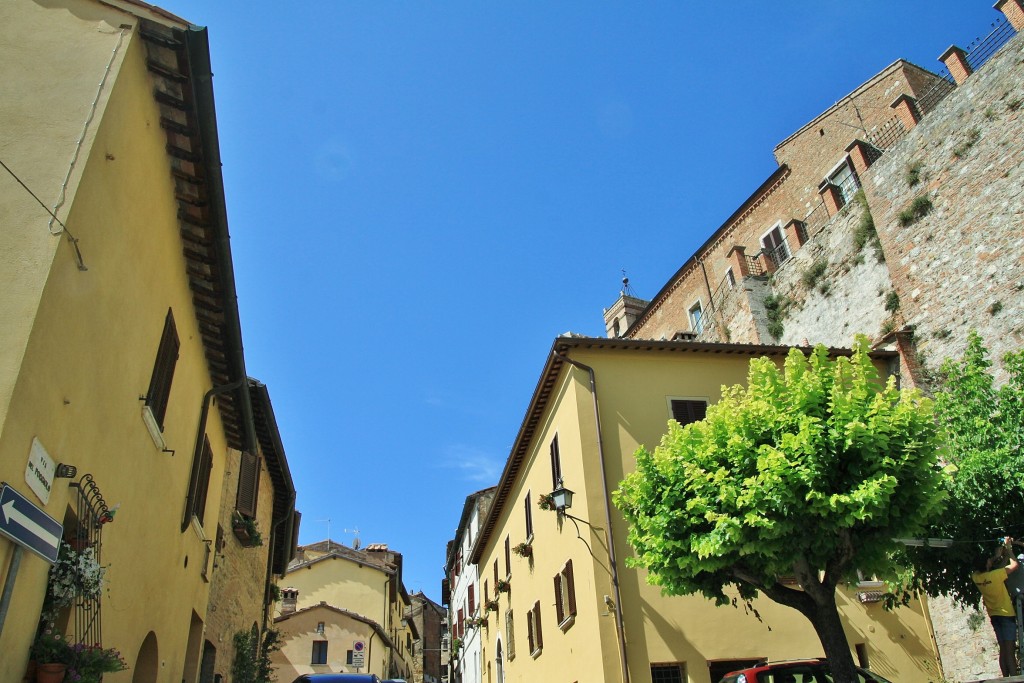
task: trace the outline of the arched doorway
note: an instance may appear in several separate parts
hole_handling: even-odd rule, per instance
[[[504,672],[503,663],[504,659],[501,639],[499,638],[496,643],[496,655],[495,660],[496,670],[495,683],[504,683]]]
[[[151,631],[147,635],[140,647],[133,668],[132,683],[156,683],[159,665],[157,641],[155,633]]]

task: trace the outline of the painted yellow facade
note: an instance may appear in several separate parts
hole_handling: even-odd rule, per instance
[[[624,519],[609,503],[608,494],[634,466],[633,454],[639,445],[657,446],[670,418],[672,399],[719,400],[721,385],[744,384],[750,357],[769,353],[782,360],[779,348],[572,338],[557,339],[503,473],[493,505],[471,559],[479,564],[482,602],[498,597],[498,611],[487,612],[480,666],[484,682],[566,681],[652,681],[652,666],[679,667],[684,681],[710,683],[739,660],[821,657],[821,645],[804,616],[763,598],[753,603],[759,617],[743,606],[719,607],[700,597],[667,597],[646,583],[643,571],[624,567],[629,553]],[[887,614],[879,602],[864,602],[878,586],[864,585],[842,592],[839,600],[848,639],[874,671],[898,681],[936,681],[940,674],[924,602]],[[556,439],[564,485],[575,492],[569,518],[538,508],[537,497],[555,489],[551,450]],[[564,619],[558,624],[555,589],[566,584],[567,563],[571,562],[576,614],[571,617],[564,597]],[[593,369],[601,424],[598,431],[589,368]],[[530,558],[505,550],[525,542],[532,546]],[[510,592],[495,593],[495,577],[510,584]],[[532,621],[539,613],[540,637],[531,634]],[[532,518],[532,537],[527,530],[527,506]],[[885,367],[893,360],[883,355],[877,362]]]
[[[210,604],[221,499],[234,495],[224,479],[253,433],[224,217],[214,215],[201,229],[183,222],[181,191],[173,174],[204,180],[201,191],[211,206],[222,206],[211,97],[191,91],[190,126],[178,144],[201,158],[184,163],[170,154],[167,115],[153,93],[166,85],[146,64],[158,47],[143,35],[147,29],[182,39],[194,56],[208,55],[205,32],[149,5],[119,0],[11,0],[0,4],[0,78],[6,95],[0,99],[0,160],[59,217],[65,231],[8,172],[0,169],[0,322],[0,478],[60,522],[75,522],[79,495],[68,479],[53,479],[48,502],[29,487],[25,469],[35,439],[56,463],[68,463],[92,478],[115,519],[101,527],[101,561],[107,568],[101,604],[103,645],[121,650],[132,670],[104,677],[110,681],[183,681],[198,677]],[[0,638],[0,681],[21,680],[43,604],[49,564],[0,536],[0,580],[14,586]],[[160,429],[146,404],[170,311],[179,343]],[[249,578],[264,591],[268,552],[291,543],[291,513],[276,537],[267,529],[258,574]],[[186,234],[223,236],[223,243],[208,242],[194,258],[184,256]],[[278,489],[259,507],[258,525],[286,514],[271,510]],[[75,622],[66,610],[56,624],[74,633]],[[202,295],[213,313],[197,308]],[[198,74],[184,73],[188,89]],[[21,556],[16,574],[11,571],[14,556]],[[209,461],[201,460],[208,439]]]
[[[357,639],[369,645],[366,663],[373,668],[362,667],[361,672],[377,674],[381,678],[411,678],[413,667],[413,643],[418,637],[411,621],[405,618],[410,601],[402,580],[402,556],[383,545],[371,545],[364,549],[354,549],[329,541],[300,547],[281,582],[285,594],[296,593],[293,604],[285,600],[274,621],[282,636],[283,648],[274,659],[280,671],[301,673],[322,672],[356,672],[356,667],[346,663],[346,653]],[[315,666],[313,662],[314,641],[326,642],[326,661]],[[315,627],[320,621],[325,623],[325,633],[318,634]]]

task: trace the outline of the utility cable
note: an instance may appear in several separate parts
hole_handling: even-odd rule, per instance
[[[56,233],[50,230],[51,235],[57,236],[62,233],[66,235],[69,242],[75,251],[78,268],[83,271],[87,270],[82,258],[80,250],[78,246],[78,239],[74,237],[67,227],[40,199],[2,159],[0,159],[0,164],[25,190],[51,217],[51,226],[54,221],[61,226],[62,230]]]

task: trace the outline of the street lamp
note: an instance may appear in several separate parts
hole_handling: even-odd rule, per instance
[[[553,505],[557,512],[564,514],[564,511],[572,506],[572,498],[575,493],[564,486],[563,480],[559,478],[558,483],[558,487],[550,493]]]

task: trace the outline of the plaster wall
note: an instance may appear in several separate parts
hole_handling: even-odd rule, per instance
[[[155,681],[180,681],[186,664],[196,660],[193,616],[207,613],[209,563],[205,541],[214,537],[226,462],[226,440],[217,406],[211,408],[207,431],[214,457],[203,525],[195,521],[181,532],[202,396],[211,383],[193,311],[178,234],[177,211],[162,130],[137,33],[127,30],[103,95],[106,102],[91,125],[89,138],[76,167],[80,176],[65,218],[79,240],[88,270],[79,270],[67,241],[48,246],[54,253],[39,261],[37,235],[46,225],[22,207],[19,222],[34,227],[28,240],[15,244],[35,266],[11,275],[36,281],[39,290],[23,344],[0,438],[0,477],[34,499],[25,482],[25,467],[32,438],[38,438],[56,461],[77,465],[80,474],[91,473],[109,505],[120,505],[114,522],[103,529],[102,561],[107,567],[107,586],[102,597],[104,645],[120,649],[133,668],[145,638],[156,644]],[[34,45],[31,61],[54,69],[54,85],[30,83],[24,89],[33,111],[74,109],[69,122],[55,122],[58,138],[84,121],[82,98],[93,96],[98,74],[118,39],[97,18],[113,26],[132,19],[94,3],[70,3],[71,10],[21,0],[4,4],[4,29],[35,36],[37,26],[51,26],[70,47],[55,58],[53,45]],[[0,645],[0,680],[16,680],[22,675],[46,585],[47,565],[33,556],[25,556]],[[146,395],[167,309],[173,309],[181,346],[165,417],[166,453],[156,446],[142,420],[140,396]],[[75,501],[66,480],[56,480],[45,510],[60,521]],[[31,183],[51,187],[66,167],[43,164]],[[0,565],[6,572],[13,545],[0,539]],[[63,142],[54,154],[37,157],[67,159],[71,148]],[[21,309],[4,298],[4,316]],[[91,83],[88,94],[80,90],[78,81]],[[40,72],[28,68],[18,78]]]

